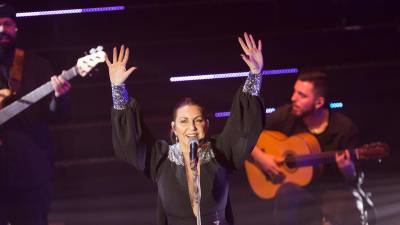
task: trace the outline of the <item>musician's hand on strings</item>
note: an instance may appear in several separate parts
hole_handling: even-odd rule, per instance
[[[356,172],[354,163],[351,159],[349,150],[346,150],[342,153],[337,152],[335,155],[336,163],[341,172],[347,180],[351,180],[350,181],[354,179],[356,175]]]
[[[57,97],[61,96],[65,94],[70,90],[71,86],[71,85],[68,80],[66,80],[60,75],[56,76],[52,76],[51,79],[51,84],[55,92],[55,96]]]
[[[134,67],[130,67],[127,71],[126,69],[126,65],[128,61],[129,57],[129,48],[124,49],[126,48],[123,44],[120,49],[119,55],[116,47],[113,48],[113,54],[112,63],[109,59],[107,55],[106,60],[106,61],[109,71],[110,80],[113,85],[119,85],[125,82],[125,81],[132,72],[138,68]]]
[[[255,40],[251,34],[244,33],[244,40],[240,37],[238,37],[238,40],[245,54],[241,54],[241,56],[243,60],[248,66],[252,74],[257,74],[261,73],[263,66],[262,44],[261,40],[258,40],[258,44],[256,44]]]
[[[283,163],[283,159],[274,156],[269,154],[264,153],[261,149],[256,146],[253,150],[251,154],[254,159],[264,172],[270,175],[276,176],[280,176],[283,174],[281,170],[279,164]]]

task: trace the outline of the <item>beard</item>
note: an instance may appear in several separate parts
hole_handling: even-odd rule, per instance
[[[0,32],[0,64],[5,65],[3,64],[9,65],[12,61],[14,55],[14,51],[16,46],[16,38],[6,33],[2,32],[1,34]]]
[[[5,32],[1,32],[0,35],[0,46],[2,47],[15,46],[16,41],[16,37],[13,36]]]
[[[315,107],[312,107],[307,109],[303,109],[296,107],[292,104],[291,109],[291,114],[296,117],[302,118],[307,116],[315,112]]]

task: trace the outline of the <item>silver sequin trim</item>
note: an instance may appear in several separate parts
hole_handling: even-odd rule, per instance
[[[248,77],[247,78],[243,87],[243,92],[249,94],[253,96],[258,96],[260,92],[261,88],[262,80],[262,73],[256,74],[249,73]]]
[[[113,108],[119,110],[125,109],[127,105],[129,100],[129,96],[127,90],[124,83],[119,85],[112,85],[112,94],[113,104]]]
[[[175,145],[170,145],[169,148],[168,158],[169,160],[177,165],[182,166],[184,165],[183,155],[181,150],[180,149],[178,144],[173,144]],[[216,158],[215,157],[213,150],[212,150],[210,142],[207,142],[206,144],[201,147],[199,154],[199,160],[201,164],[202,164],[209,162],[212,158]]]

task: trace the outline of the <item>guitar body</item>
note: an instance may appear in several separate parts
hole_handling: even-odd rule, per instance
[[[302,167],[292,167],[289,165],[283,164],[281,168],[284,174],[283,178],[279,179],[274,178],[263,172],[261,168],[256,163],[247,160],[244,164],[248,180],[252,189],[256,194],[258,196],[263,199],[270,199],[274,197],[280,186],[284,183],[291,182],[301,186],[309,184],[312,179],[314,174],[319,172],[321,167],[306,166]],[[288,137],[280,132],[265,130],[261,134],[256,145],[267,154],[284,158],[302,155],[316,154],[321,152],[319,144],[317,140],[313,135],[306,133],[302,133]]]

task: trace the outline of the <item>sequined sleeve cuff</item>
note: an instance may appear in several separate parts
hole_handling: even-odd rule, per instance
[[[249,94],[253,96],[258,96],[260,92],[261,88],[262,80],[262,72],[258,74],[253,74],[250,72],[247,78],[243,87],[243,92]]]
[[[112,89],[112,94],[113,104],[113,108],[119,110],[125,109],[128,103],[129,99],[128,93],[126,88],[125,85],[126,84],[114,85],[113,84],[111,85]]]

